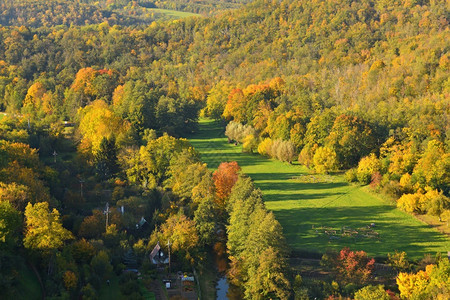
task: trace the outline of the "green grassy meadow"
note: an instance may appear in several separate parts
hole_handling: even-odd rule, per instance
[[[205,119],[199,121],[199,131],[188,139],[201,154],[202,160],[207,163],[210,169],[216,169],[222,161],[237,161],[243,172],[251,177],[257,186],[262,190],[267,208],[272,210],[283,227],[286,240],[293,250],[322,253],[328,249],[340,249],[346,246],[354,250],[363,250],[372,256],[383,257],[395,251],[406,251],[409,257],[418,259],[426,253],[447,252],[450,248],[450,239],[417,219],[397,209],[390,203],[371,193],[364,187],[347,184],[341,176],[319,175],[311,174],[306,167],[296,164],[292,165],[263,157],[257,154],[242,153],[241,147],[228,143],[221,123]],[[375,227],[369,227],[371,223],[375,223]]]
[[[201,16],[198,14],[193,13],[189,12],[186,12],[173,10],[154,8],[150,8],[147,10],[151,13],[159,14],[168,16],[172,18],[179,19],[194,16]]]

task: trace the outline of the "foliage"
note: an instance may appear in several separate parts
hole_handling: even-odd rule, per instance
[[[373,269],[375,261],[372,257],[372,259],[368,258],[366,253],[363,251],[352,251],[348,248],[344,248],[338,253],[333,253],[325,254],[322,258],[322,263],[329,266],[336,274],[341,281],[345,283],[352,283],[359,284],[364,283],[368,281]]]
[[[79,111],[80,119],[80,124],[79,129],[82,136],[80,146],[80,150],[88,154],[97,154],[100,150],[100,146],[104,137],[105,138],[111,140],[114,136],[119,144],[124,141],[129,125],[120,118],[114,114],[103,100],[97,100]]]
[[[32,201],[29,189],[28,187],[20,184],[13,183],[7,184],[0,181],[0,197],[1,201],[8,202],[16,208],[17,210],[22,211],[24,210],[27,203]]]
[[[216,195],[215,200],[219,209],[224,210],[226,203],[234,185],[238,179],[238,173],[240,169],[239,165],[235,162],[224,162],[219,165],[217,170],[213,173],[213,177],[215,188]]]
[[[267,211],[263,204],[261,192],[255,189],[250,179],[241,176],[234,186],[230,195],[230,202],[228,208],[230,216],[227,228],[228,237],[227,246],[229,253],[230,265],[228,278],[236,284],[243,286],[246,299],[261,299],[269,297],[278,297],[282,299],[289,297],[290,284],[284,274],[286,266],[286,249],[281,226],[271,213]]]
[[[242,142],[243,142],[243,151],[247,152],[252,153],[256,151],[258,147],[258,141],[256,136],[255,138],[255,135],[250,134],[246,136],[245,136]]]
[[[239,122],[231,121],[227,126],[225,131],[225,135],[228,137],[230,141],[234,141],[239,143],[243,143],[245,138],[248,136],[254,136],[255,134],[255,130],[249,125],[243,125]]]
[[[21,215],[8,201],[0,200],[0,248],[4,248],[14,246],[18,243],[18,234],[21,227]]]
[[[198,244],[199,238],[195,224],[195,222],[189,219],[182,214],[177,214],[170,217],[163,223],[158,231],[154,231],[151,237],[149,244],[154,245],[157,241],[161,241],[162,244],[166,244],[170,240],[172,251],[176,252],[181,251],[189,253],[189,251],[193,251]]]
[[[249,299],[265,299],[275,297],[279,299],[288,299],[290,295],[289,291],[290,287],[289,281],[283,273],[286,268],[285,261],[283,260],[279,260],[280,253],[276,252],[273,247],[269,247],[260,254],[258,267],[249,270],[249,280],[246,284],[246,297]]]
[[[314,168],[317,173],[327,173],[332,171],[336,169],[337,162],[336,159],[336,153],[332,150],[326,147],[320,147],[316,149],[316,150],[313,158]]]
[[[359,161],[356,173],[357,175],[358,181],[362,184],[366,184],[370,183],[373,174],[380,170],[379,162],[376,156],[372,153],[371,155],[364,157]]]
[[[183,200],[185,200],[192,197],[194,189],[198,187],[206,177],[211,177],[211,173],[207,168],[205,164],[200,163],[198,154],[190,149],[183,149],[181,153],[172,160],[168,170],[169,178],[166,183],[172,190],[173,192]]]
[[[100,143],[99,149],[94,156],[94,163],[97,175],[102,179],[108,179],[112,177],[118,173],[119,169],[117,155],[117,150],[114,136],[110,139],[103,137]]]
[[[377,286],[369,285],[360,289],[356,292],[354,296],[355,300],[387,300],[391,299],[391,298],[387,292],[385,291],[384,286],[380,285]]]
[[[90,239],[91,238],[98,238],[105,230],[105,218],[102,212],[98,210],[93,210],[92,215],[90,216],[85,217],[82,222],[79,229],[78,234],[81,237]]]
[[[398,271],[402,271],[403,272],[409,270],[411,266],[409,261],[408,260],[406,252],[402,251],[402,252],[395,251],[395,253],[394,254],[388,253],[388,258],[387,263],[392,267]]]
[[[450,201],[448,197],[444,196],[442,192],[438,192],[437,190],[428,189],[426,193],[419,191],[413,194],[403,194],[397,202],[397,206],[402,209],[410,213],[414,213],[423,214],[427,213],[431,215],[440,216],[443,211],[449,207]]]
[[[335,120],[329,135],[325,140],[326,145],[336,152],[337,161],[340,166],[345,168],[355,166],[362,157],[370,153],[376,146],[375,136],[373,130],[368,123],[358,117],[354,117],[347,115],[340,115]]]
[[[63,279],[64,285],[67,290],[72,290],[76,288],[78,280],[76,274],[71,271],[65,271],[63,275]]]
[[[201,244],[206,245],[212,245],[214,241],[218,221],[216,213],[217,209],[216,205],[212,196],[211,195],[201,200],[194,214],[194,220],[197,231],[199,236],[199,240]]]
[[[290,141],[276,140],[272,143],[271,151],[271,155],[279,160],[283,162],[287,162],[292,163],[296,156],[296,152],[294,144]]]
[[[207,116],[217,120],[221,119],[223,111],[224,111],[228,96],[231,91],[231,89],[228,83],[223,81],[221,81],[215,85],[209,90],[206,102],[205,112],[205,116]]]
[[[190,149],[190,144],[184,139],[177,139],[171,136],[165,134],[157,139],[149,140],[147,145],[140,147],[139,151],[131,149],[128,153],[124,153],[121,159],[122,163],[122,167],[126,172],[129,181],[135,184],[140,184],[145,187],[149,188],[153,188],[160,184],[162,184],[169,176],[168,170],[171,164],[171,161],[175,161],[177,156],[186,149],[192,153],[194,153],[194,149]]]
[[[93,275],[99,278],[103,281],[110,278],[112,274],[113,268],[110,262],[110,258],[107,252],[103,250],[102,250],[98,252],[98,254],[93,257],[90,263]]]
[[[450,154],[444,152],[442,143],[435,140],[429,141],[425,150],[414,169],[412,175],[418,183],[422,185],[422,186],[427,185],[435,189],[447,190],[450,183]]]
[[[426,266],[425,270],[421,270],[416,273],[400,273],[396,280],[400,291],[400,295],[402,298],[413,299],[422,299],[432,297],[438,299],[444,299],[449,292],[450,288],[450,264],[447,259],[441,259],[437,265],[430,265]]]
[[[261,155],[266,156],[270,156],[273,141],[269,138],[266,138],[260,142],[258,146],[258,153]]]
[[[26,230],[25,231],[24,244],[25,248],[46,252],[60,248],[63,246],[65,241],[73,238],[72,233],[66,229],[62,227],[60,216],[58,210],[54,209],[50,212],[48,202],[41,202],[33,205],[30,203],[26,206],[25,211]]]

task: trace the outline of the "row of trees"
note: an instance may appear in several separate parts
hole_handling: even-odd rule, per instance
[[[271,298],[288,299],[290,292],[290,283],[286,273],[287,267],[287,246],[284,239],[282,227],[275,218],[272,212],[267,211],[263,201],[261,191],[255,188],[250,178],[241,175],[232,188],[227,204],[227,211],[229,215],[227,230],[228,239],[227,246],[230,262],[228,277],[231,282],[243,288],[246,299],[264,299]]]

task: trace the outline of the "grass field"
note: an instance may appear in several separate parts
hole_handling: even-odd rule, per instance
[[[195,13],[172,10],[164,9],[153,8],[149,8],[148,11],[151,12],[158,14],[163,14],[169,16],[173,18],[184,18],[194,16],[200,16],[199,14],[195,14]]]
[[[374,256],[383,257],[395,250],[406,251],[411,258],[420,258],[426,253],[447,252],[450,248],[450,239],[412,216],[398,210],[393,205],[368,191],[366,187],[348,185],[341,176],[313,175],[304,167],[297,164],[291,165],[254,154],[242,153],[241,147],[228,144],[221,124],[211,120],[201,120],[198,132],[188,139],[201,154],[202,160],[207,163],[210,169],[215,169],[223,161],[237,161],[245,174],[249,175],[263,192],[267,208],[273,211],[283,227],[286,240],[294,251],[323,252],[328,248],[339,249],[345,246],[357,250],[363,250]],[[369,227],[373,222],[375,227]]]

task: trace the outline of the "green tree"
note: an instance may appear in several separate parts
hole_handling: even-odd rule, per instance
[[[98,252],[98,254],[93,257],[90,264],[93,274],[94,275],[103,280],[103,281],[110,278],[111,274],[112,274],[113,268],[110,262],[110,258],[107,252],[103,250],[102,250]]]
[[[166,134],[154,140],[149,140],[146,146],[141,146],[141,147],[138,153],[131,151],[129,156],[122,157],[123,167],[130,182],[141,184],[145,187],[149,188],[153,188],[162,183],[170,177],[169,169],[172,160],[176,158],[184,149],[188,149],[193,153],[195,153],[188,141],[185,139],[177,139]]]
[[[336,118],[329,135],[326,139],[326,145],[336,152],[338,162],[341,167],[346,168],[355,166],[363,156],[367,155],[376,148],[376,143],[375,135],[368,123],[357,117],[346,115],[341,115]]]
[[[199,240],[202,245],[212,245],[215,239],[215,235],[217,228],[217,217],[216,213],[217,209],[212,195],[205,198],[199,203],[197,208],[194,214],[194,220],[197,231],[199,236]]]
[[[21,215],[8,201],[0,200],[0,249],[9,248],[16,245],[17,243],[21,226]]]
[[[282,255],[272,247],[268,247],[260,254],[258,264],[256,268],[251,268],[249,271],[249,279],[245,284],[246,289],[245,294],[247,299],[289,299],[290,293],[290,282],[285,276],[285,272],[287,265]]]
[[[193,257],[189,253],[196,250],[194,249],[198,246],[199,238],[195,222],[187,218],[184,214],[179,213],[169,217],[161,226],[159,230],[155,230],[151,235],[149,245],[155,245],[159,240],[162,244],[166,244],[169,240],[171,244],[171,251],[178,252],[185,254],[185,258],[189,260]]]
[[[100,143],[99,149],[94,155],[94,162],[96,174],[102,179],[104,180],[108,179],[112,177],[118,173],[119,169],[117,154],[117,149],[114,136],[110,138],[103,137]]]

